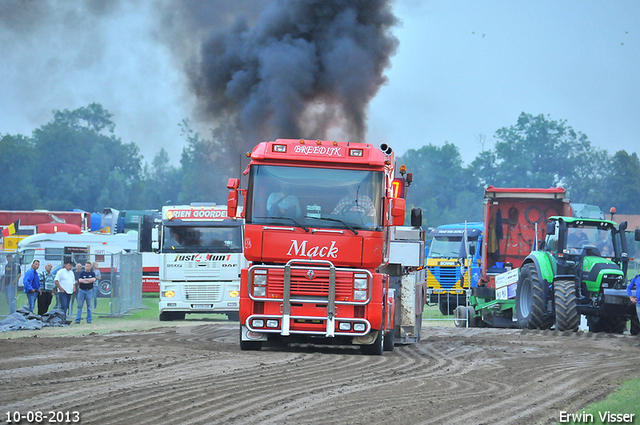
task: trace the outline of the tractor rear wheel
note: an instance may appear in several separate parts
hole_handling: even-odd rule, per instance
[[[576,290],[574,281],[566,280],[561,280],[554,283],[555,317],[555,322],[556,330],[563,331],[577,331],[579,326],[580,316],[577,311]]]
[[[519,328],[540,329],[548,329],[553,325],[554,319],[553,314],[547,313],[546,304],[548,289],[537,273],[536,267],[532,264],[526,264],[521,267],[515,301]]]

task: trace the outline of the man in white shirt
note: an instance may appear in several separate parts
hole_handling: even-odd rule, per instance
[[[76,280],[74,272],[72,270],[73,266],[73,262],[69,260],[70,261],[65,262],[64,268],[60,269],[56,274],[55,279],[55,284],[59,292],[59,296],[60,306],[66,316],[70,300],[75,288],[75,284]]]

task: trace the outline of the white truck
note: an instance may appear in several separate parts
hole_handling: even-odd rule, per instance
[[[243,252],[243,220],[236,217],[227,217],[227,206],[193,205],[163,207],[161,231],[154,231],[153,244],[160,254],[159,268],[160,288],[159,321],[182,320],[187,313],[225,313],[230,320],[238,320],[240,281],[240,271],[247,267]]]

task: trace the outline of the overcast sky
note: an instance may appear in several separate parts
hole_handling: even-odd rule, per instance
[[[491,148],[496,129],[513,125],[521,112],[550,115],[551,120],[564,120],[577,131],[586,134],[593,145],[610,151],[640,152],[640,2],[635,0],[597,1],[456,1],[398,0],[393,10],[403,24],[394,31],[401,44],[386,74],[389,80],[370,104],[367,141],[376,144],[387,142],[399,153],[428,144],[442,145],[446,140],[459,147],[466,164],[482,150],[478,135],[486,136],[485,148]],[[183,118],[195,118],[194,103],[187,89],[182,67],[165,43],[158,42],[151,1],[144,6],[123,2],[91,19],[74,20],[67,7],[59,10],[44,10],[40,17],[14,15],[0,15],[0,134],[30,134],[35,128],[51,120],[53,109],[74,109],[96,101],[114,115],[117,136],[125,142],[136,142],[148,162],[164,146],[178,163],[183,144],[178,125]]]

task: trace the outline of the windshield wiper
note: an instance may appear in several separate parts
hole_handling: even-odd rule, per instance
[[[176,252],[180,253],[181,252],[195,253],[199,252],[192,247],[186,246],[170,246],[170,250],[172,250],[168,252]]]
[[[343,220],[325,217],[307,217],[308,219],[310,218],[314,219],[331,221],[338,222],[343,224],[356,235],[358,235],[358,232],[351,225],[344,221]]]
[[[309,229],[294,219],[290,217],[266,217],[262,216],[264,217],[256,217],[254,218],[261,219],[286,219],[290,220],[297,226],[302,228],[305,232],[309,232]]]

